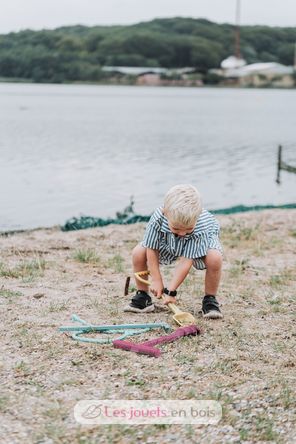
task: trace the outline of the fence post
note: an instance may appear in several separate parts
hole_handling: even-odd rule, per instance
[[[278,147],[278,155],[277,172],[277,177],[276,181],[279,185],[280,183],[280,173],[282,161],[282,147],[280,144]]]

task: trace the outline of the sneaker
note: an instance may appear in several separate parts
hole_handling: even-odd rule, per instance
[[[220,310],[218,301],[217,301],[215,296],[211,295],[205,295],[202,302],[202,313],[204,318],[209,319],[219,319],[223,318],[223,316]]]
[[[140,290],[138,290],[134,296],[132,298],[130,304],[123,308],[125,312],[143,313],[147,313],[152,312],[155,310],[154,304],[152,304],[152,301],[150,296],[147,292]]]

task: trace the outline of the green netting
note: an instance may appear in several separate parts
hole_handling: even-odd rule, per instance
[[[283,205],[261,205],[249,206],[239,205],[223,209],[213,210],[209,210],[214,214],[232,214],[250,211],[258,211],[268,209],[294,209],[296,208],[296,204],[285,204]]]
[[[69,220],[61,227],[62,231],[67,231],[76,230],[95,227],[102,227],[111,224],[132,224],[138,222],[147,222],[151,216],[141,216],[136,214],[128,218],[124,219],[113,218],[115,219],[109,218],[105,219],[88,216],[82,216],[78,218],[74,217]]]
[[[111,224],[123,225],[128,224],[133,224],[137,222],[147,222],[150,218],[150,216],[139,215],[135,214],[133,208],[134,203],[132,199],[130,205],[121,212],[116,212],[116,218],[109,218],[105,219],[88,216],[82,216],[78,218],[74,217],[70,219],[61,227],[62,231],[66,231],[77,230],[96,227],[102,227]],[[214,214],[232,214],[250,211],[258,211],[266,209],[296,209],[296,204],[286,204],[284,205],[261,205],[249,206],[239,205],[227,208],[215,210],[209,210]]]

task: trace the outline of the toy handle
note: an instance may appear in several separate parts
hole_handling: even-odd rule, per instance
[[[195,325],[189,325],[191,326],[181,327],[177,329],[177,330],[172,333],[168,335],[162,336],[158,338],[146,341],[141,344],[141,345],[150,346],[154,346],[156,345],[174,341],[181,337],[195,334],[196,335],[201,333],[200,329]]]
[[[145,279],[140,276],[148,275],[151,273],[147,270],[144,271],[136,272],[134,274],[136,278],[137,279],[141,282],[145,284],[150,285],[150,282],[146,279]]]

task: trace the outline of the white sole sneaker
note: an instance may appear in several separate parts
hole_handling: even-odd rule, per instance
[[[202,313],[203,318],[208,319],[221,319],[223,318],[223,314],[220,312],[216,310],[212,310],[214,311],[211,311],[207,313],[206,314]]]
[[[145,308],[141,309],[140,309],[129,304],[130,305],[125,306],[123,309],[124,312],[142,313],[147,313],[155,311],[155,307],[154,304],[146,306]]]

